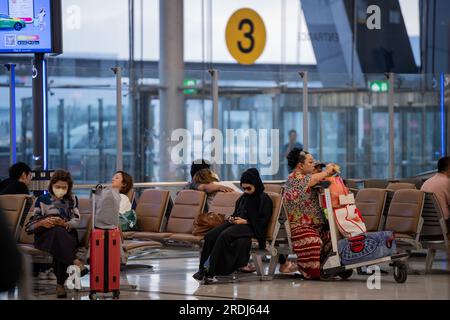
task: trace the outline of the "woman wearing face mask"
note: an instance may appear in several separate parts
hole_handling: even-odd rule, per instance
[[[34,246],[38,249],[50,253],[53,258],[53,269],[57,278],[57,298],[64,298],[67,296],[64,288],[64,283],[68,276],[66,272],[68,266],[75,265],[79,267],[81,272],[81,276],[87,275],[87,270],[80,260],[76,259],[76,255],[78,244],[78,237],[75,228],[79,223],[80,219],[80,214],[78,208],[78,198],[72,194],[73,181],[70,173],[63,170],[56,170],[52,176],[48,188],[48,193],[37,198],[33,214],[29,222],[26,227],[27,232],[34,233]]]
[[[297,263],[298,269],[306,279],[320,279],[320,266],[330,249],[330,235],[327,226],[328,222],[324,218],[319,202],[319,196],[317,191],[313,187],[325,178],[332,175],[336,172],[337,168],[336,164],[328,164],[323,172],[313,173],[315,164],[312,155],[305,151],[295,148],[288,154],[288,164],[293,171],[289,176],[285,186],[283,197],[284,204],[287,211],[291,230],[291,238],[294,252],[297,256]]]
[[[243,172],[241,179],[240,184],[245,193],[237,200],[234,213],[227,221],[211,230],[205,235],[203,248],[201,254],[199,270],[193,277],[200,282],[203,278],[206,284],[217,282],[216,275],[225,275],[230,274],[234,271],[247,265],[250,257],[251,243],[251,238],[257,238],[261,249],[265,249],[265,241],[266,231],[272,212],[272,202],[270,198],[264,191],[264,187],[257,169],[253,168]]]

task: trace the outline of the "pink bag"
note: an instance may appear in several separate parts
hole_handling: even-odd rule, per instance
[[[331,198],[332,206],[333,208],[337,208],[341,206],[339,197],[343,195],[345,196],[349,194],[349,190],[348,189],[345,185],[341,177],[339,176],[335,176],[331,177],[325,178],[325,180],[330,182],[330,186],[329,187]]]
[[[346,238],[352,237],[367,231],[364,221],[360,212],[358,208],[354,205],[348,205],[339,209],[334,209],[334,213],[336,224],[341,234]]]

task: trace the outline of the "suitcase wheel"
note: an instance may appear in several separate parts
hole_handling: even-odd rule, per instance
[[[120,291],[114,291],[113,294],[113,299],[119,299],[120,295]]]
[[[394,268],[393,271],[394,278],[397,283],[404,283],[407,279],[407,269],[406,264],[402,263],[395,263],[393,267]]]
[[[342,279],[347,279],[351,277],[353,273],[353,271],[351,268],[350,270],[346,270],[338,274],[338,276]]]

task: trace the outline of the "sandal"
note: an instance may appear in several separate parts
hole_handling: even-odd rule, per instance
[[[65,286],[57,285],[56,290],[56,294],[58,299],[63,299],[67,298],[67,294],[64,287]]]
[[[240,268],[239,271],[245,273],[252,273],[256,271],[256,267],[252,264],[248,263],[250,264],[247,264],[247,266]]]
[[[298,271],[298,269],[297,265],[289,261],[287,261],[288,267],[286,268],[281,268],[281,266],[280,265],[279,272],[285,274],[289,274],[294,273]]]

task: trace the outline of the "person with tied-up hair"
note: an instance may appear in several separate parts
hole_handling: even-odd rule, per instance
[[[233,215],[221,225],[217,226],[206,233],[200,259],[199,271],[192,276],[199,281],[204,280],[205,284],[217,282],[216,275],[228,275],[240,268],[247,266],[250,256],[252,238],[257,238],[260,249],[265,249],[267,228],[272,212],[272,200],[264,191],[264,186],[257,169],[251,168],[244,172],[241,177],[240,184],[245,193],[237,200]]]
[[[314,173],[314,168],[316,164],[311,154],[299,149],[295,148],[288,154],[288,164],[292,170],[286,182],[283,197],[283,201],[287,212],[291,230],[291,238],[294,252],[297,256],[297,267],[305,279],[321,279],[321,265],[331,248],[330,235],[328,227],[328,222],[325,218],[319,203],[319,195],[317,190],[313,187],[319,184],[320,181],[336,173],[338,168],[335,164],[331,163],[325,166],[325,171]]]
[[[57,285],[56,290],[58,298],[65,298],[67,295],[65,291],[64,284],[68,276],[66,272],[67,268],[71,265],[79,266],[81,275],[84,276],[88,271],[81,261],[76,258],[76,254],[79,243],[76,228],[80,221],[80,214],[78,208],[78,198],[72,194],[73,181],[71,175],[68,171],[60,170],[56,170],[52,176],[48,188],[48,193],[44,194],[37,198],[33,214],[26,226],[27,233],[34,233],[34,244],[35,248],[49,253],[53,259],[53,269],[56,275],[57,281]]]

